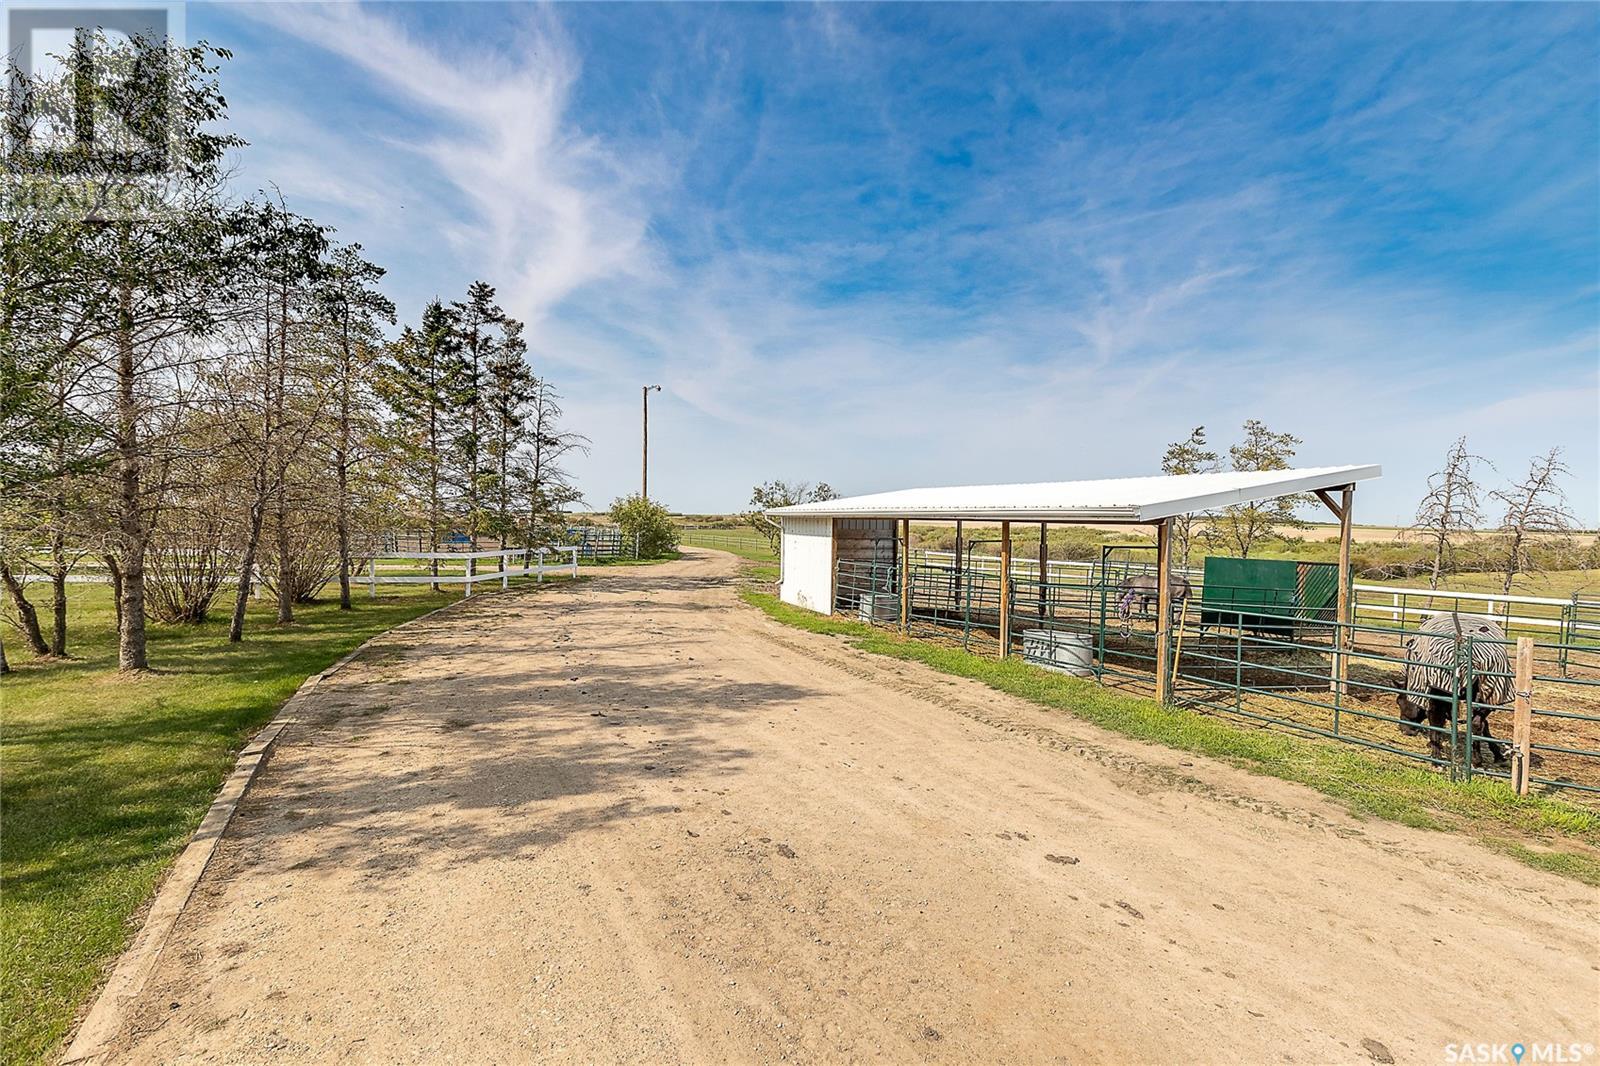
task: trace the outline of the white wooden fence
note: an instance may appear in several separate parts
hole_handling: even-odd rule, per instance
[[[378,584],[463,584],[465,596],[471,596],[474,584],[498,581],[502,589],[507,588],[512,577],[533,576],[541,583],[546,575],[563,575],[573,577],[578,575],[578,546],[561,546],[556,548],[510,549],[502,551],[458,552],[387,553],[382,558],[385,563],[396,560],[427,563],[433,561],[465,563],[463,573],[436,574],[428,572],[397,574],[380,574],[378,556],[369,561],[367,582],[370,596],[376,597]],[[567,562],[546,564],[545,555],[552,554],[567,554]],[[499,565],[496,569],[482,570],[477,563],[484,560],[496,560]]]
[[[378,584],[462,584],[466,595],[470,595],[474,585],[497,581],[505,588],[512,577],[533,576],[541,583],[546,575],[578,576],[578,549],[575,545],[533,549],[513,549],[478,552],[386,553],[369,559],[366,569],[370,595],[375,597]],[[95,560],[81,559],[74,565],[80,571],[66,575],[66,582],[73,584],[102,584],[110,581],[105,573],[82,573],[84,569],[102,571],[104,565]],[[432,561],[466,563],[461,572],[433,575],[429,572],[390,574],[383,570],[413,570],[416,562]],[[52,576],[36,571],[25,571],[17,575],[23,584],[48,583]],[[262,594],[263,583],[258,569],[252,583],[252,595],[259,598]],[[237,575],[231,572],[223,577],[222,585],[237,584]],[[488,560],[498,560],[500,566],[486,570],[479,563]],[[568,556],[564,562],[546,563],[547,556]],[[359,576],[352,574],[353,582],[359,582]]]

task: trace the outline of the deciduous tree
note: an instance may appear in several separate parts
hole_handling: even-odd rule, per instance
[[[1432,553],[1429,588],[1437,589],[1441,574],[1455,565],[1457,545],[1460,538],[1476,529],[1483,519],[1480,497],[1481,489],[1475,477],[1474,465],[1485,460],[1467,451],[1466,439],[1463,435],[1448,449],[1442,469],[1429,476],[1426,493],[1417,509],[1413,529],[1431,545]]]
[[[1503,554],[1503,593],[1510,594],[1516,575],[1534,570],[1538,567],[1531,549],[1537,539],[1549,537],[1563,537],[1569,534],[1575,521],[1561,483],[1571,472],[1562,460],[1560,447],[1547,452],[1533,458],[1524,477],[1519,481],[1491,492],[1490,496],[1505,507],[1499,529]]]
[[[789,482],[780,479],[766,482],[753,488],[749,509],[740,517],[767,538],[774,551],[778,550],[781,533],[781,524],[766,513],[772,509],[806,503],[838,499],[839,495],[827,482]]]

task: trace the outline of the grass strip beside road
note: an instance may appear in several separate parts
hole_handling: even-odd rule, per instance
[[[190,626],[151,626],[149,674],[126,678],[115,670],[114,612],[106,585],[72,585],[70,590],[71,660],[34,662],[11,651],[16,672],[0,681],[0,765],[4,765],[0,802],[0,1035],[0,1061],[11,1064],[53,1059],[76,1012],[94,991],[106,963],[120,953],[134,929],[130,923],[192,834],[246,740],[270,719],[305,678],[326,668],[368,638],[459,598],[458,589],[435,594],[425,587],[388,586],[376,600],[358,596],[354,611],[340,612],[334,602],[297,606],[295,624],[278,627],[266,599],[251,605],[244,644],[226,643],[226,605],[211,622]]]
[[[840,637],[861,651],[921,663],[946,674],[977,680],[998,691],[1076,717],[1122,735],[1213,758],[1244,769],[1305,785],[1335,799],[1356,817],[1376,817],[1420,828],[1461,832],[1528,865],[1600,887],[1600,814],[1542,794],[1519,797],[1504,782],[1482,778],[1453,783],[1445,775],[1358,749],[1263,729],[1242,728],[1215,717],[1165,706],[1153,700],[1117,692],[1092,681],[1054,673],[1015,659],[995,660],[844,619],[821,615],[786,604],[769,592],[747,586],[741,597],[776,621],[806,631]]]

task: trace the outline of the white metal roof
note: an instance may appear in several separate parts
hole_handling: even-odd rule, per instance
[[[772,509],[771,514],[781,516],[853,517],[1088,522],[1150,522],[1168,517],[1321,489],[1331,489],[1382,476],[1379,465],[1293,469],[1263,472],[1227,472],[1063,482],[962,486],[899,490]]]

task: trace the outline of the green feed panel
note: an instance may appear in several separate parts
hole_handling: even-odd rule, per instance
[[[1298,622],[1316,620],[1333,621],[1336,609],[1338,570],[1335,564],[1287,560],[1208,557],[1205,562],[1201,604],[1203,625],[1239,626],[1254,630],[1279,631],[1292,630]]]

